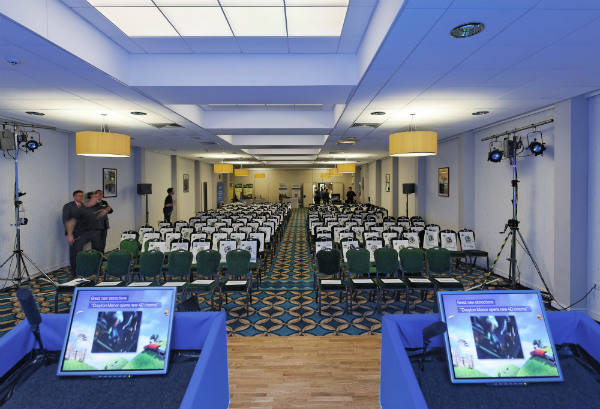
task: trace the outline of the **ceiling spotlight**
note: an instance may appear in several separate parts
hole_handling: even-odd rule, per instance
[[[9,56],[4,59],[11,65],[17,65],[21,64],[21,60],[18,58]]]
[[[132,115],[139,116],[141,116],[148,115],[144,112],[138,111],[134,111],[129,113]]]
[[[478,112],[473,112],[472,115],[476,116],[489,114],[489,111],[476,111]]]
[[[493,145],[496,143],[503,144],[501,143],[496,140],[491,142],[490,143],[490,150],[488,154],[488,161],[492,162],[493,163],[497,163],[501,161],[503,157],[504,152],[503,150],[496,147]]]
[[[33,137],[25,143],[25,146],[28,151],[34,151],[41,146],[41,143],[33,139]]]
[[[371,112],[371,115],[385,115],[386,113],[382,111],[374,111],[376,112]]]
[[[542,155],[543,157],[543,152],[547,149],[543,141],[543,136],[541,132],[540,131],[536,131],[534,127],[534,131],[527,134],[527,137],[528,147],[534,156]],[[536,137],[532,142],[529,142],[529,136],[532,135],[536,135],[534,134],[539,134],[541,141],[542,142],[538,142]]]
[[[45,114],[40,112],[32,111],[26,111],[25,113],[30,115],[39,116],[45,116]]]
[[[475,23],[468,23],[460,25],[454,28],[450,31],[450,35],[455,38],[465,38],[473,36],[482,32],[485,27],[484,23],[473,22]]]

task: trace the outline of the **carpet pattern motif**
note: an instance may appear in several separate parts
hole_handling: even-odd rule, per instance
[[[307,208],[293,211],[272,258],[268,257],[266,270],[259,291],[254,290],[247,316],[245,297],[238,294],[230,295],[227,302],[223,301],[222,307],[227,313],[227,331],[230,336],[281,336],[300,335],[313,336],[336,335],[361,335],[381,333],[381,315],[403,313],[404,305],[404,295],[398,302],[387,296],[382,314],[376,312],[376,302],[369,299],[369,293],[358,292],[353,301],[353,310],[351,314],[345,312],[346,302],[343,295],[341,301],[338,294],[328,294],[323,298],[322,314],[318,314],[318,303],[313,290],[312,259],[306,233]],[[4,334],[25,318],[16,296],[16,287],[0,290],[0,335]],[[41,277],[22,283],[31,289],[42,313],[54,313],[54,286]],[[484,281],[484,272],[478,270],[468,271],[459,268],[451,274],[469,288]],[[433,313],[433,299],[431,294],[423,301],[417,292],[410,295],[410,313]],[[70,280],[67,268],[48,274],[55,282],[62,283]],[[62,295],[59,300],[59,312],[65,313],[69,311],[71,295]],[[209,296],[198,295],[199,307],[204,310],[209,310]],[[496,283],[501,285],[504,279]]]

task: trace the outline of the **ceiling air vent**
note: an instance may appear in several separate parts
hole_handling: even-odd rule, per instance
[[[335,143],[340,144],[354,144],[357,142],[357,138],[355,137],[349,137],[344,139],[340,139]]]
[[[198,142],[198,144],[203,145],[219,145],[219,143],[218,142],[210,141],[202,141]]]
[[[156,123],[152,124],[149,124],[152,126],[159,129],[172,128],[183,128],[182,126],[176,123]]]
[[[380,124],[378,123],[353,123],[351,127],[354,128],[375,128],[379,127]]]

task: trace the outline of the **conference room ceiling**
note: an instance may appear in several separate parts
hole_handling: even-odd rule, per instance
[[[377,0],[89,0],[0,2],[0,119],[71,131],[99,130],[103,119],[111,131],[132,135],[134,146],[214,163],[225,160],[253,168],[305,168],[328,167],[339,161],[365,163],[388,156],[388,134],[409,129],[413,113],[416,129],[437,131],[441,140],[600,89],[600,2],[589,0]],[[451,38],[450,29],[468,22],[483,22],[486,29],[471,38]],[[142,16],[165,18],[159,24],[168,31],[156,36]],[[320,27],[330,22],[339,26],[327,29]],[[30,115],[25,112],[39,112],[45,116]],[[355,143],[338,143],[354,138]],[[488,114],[472,115],[485,110]]]

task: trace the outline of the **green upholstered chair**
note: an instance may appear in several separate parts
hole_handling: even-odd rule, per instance
[[[210,294],[210,302],[211,310],[214,310],[214,294],[219,288],[219,268],[221,256],[219,252],[215,250],[208,249],[199,251],[196,256],[196,264],[197,280],[192,282],[185,287],[185,292],[193,294],[208,293]]]
[[[250,261],[251,255],[248,251],[240,249],[228,251],[226,258],[226,274],[225,281],[219,284],[220,292],[225,294],[226,298],[228,293],[239,293],[246,294],[246,314],[249,315],[249,309],[251,293],[252,275],[250,268]]]
[[[398,277],[398,252],[393,248],[386,247],[378,249],[374,251],[376,274],[376,282],[379,288],[378,298],[379,310],[381,311],[383,303],[384,305],[386,292],[394,293],[397,299],[399,299],[401,293],[405,293],[405,312],[408,312],[408,287],[404,281]]]
[[[461,259],[465,259],[466,255],[463,251],[459,251],[457,246],[458,238],[456,232],[450,229],[445,229],[440,231],[440,246],[449,250],[451,258],[455,260],[455,268],[459,268]]]
[[[139,265],[133,267],[132,271],[137,273],[142,282],[149,280],[154,283],[159,283],[164,261],[164,253],[158,250],[150,250],[152,251],[147,251],[140,254],[140,260]]]
[[[373,299],[378,298],[378,284],[371,278],[371,274],[375,272],[375,268],[371,266],[369,250],[363,249],[351,249],[346,252],[346,256],[348,268],[348,285],[350,296],[348,300],[348,304],[349,312],[352,313],[352,305],[353,297],[357,291],[368,291],[373,297]]]
[[[172,281],[177,280],[190,281],[191,275],[191,270],[193,255],[190,251],[182,250],[177,250],[169,253],[168,257],[167,272],[167,280]]]
[[[336,292],[340,292],[340,301],[341,299],[341,292],[346,293],[346,298],[348,301],[348,292],[346,284],[341,276],[341,268],[340,264],[341,258],[341,253],[338,249],[325,248],[317,252],[316,257],[318,267],[315,273],[317,296],[319,304],[319,314],[321,314],[322,306],[322,297],[323,293]]]
[[[464,286],[461,282],[450,275],[452,269],[451,256],[451,252],[446,249],[437,247],[426,250],[426,262],[429,279],[434,283],[435,291],[436,295],[439,290],[464,290]],[[437,295],[434,299],[434,311],[437,311]]]
[[[132,256],[132,261],[135,265],[136,264],[140,253],[141,245],[139,241],[137,240],[130,239],[126,239],[121,241],[119,247],[120,249],[128,251]]]
[[[486,258],[487,266],[486,272],[489,272],[489,257],[488,252],[475,248],[475,234],[473,230],[469,229],[464,229],[459,231],[459,237],[461,245],[461,248],[465,255],[469,269],[471,269],[476,265],[477,258],[484,257]]]
[[[76,259],[76,277],[82,279],[89,280],[89,281],[76,285],[60,285],[56,288],[55,301],[55,314],[58,310],[58,299],[60,294],[73,294],[75,286],[94,286],[99,280],[103,256],[101,252],[94,250],[86,250],[77,254]]]
[[[421,300],[425,300],[425,295],[427,291],[435,292],[435,288],[434,284],[430,279],[425,277],[425,262],[424,253],[421,249],[410,247],[401,249],[399,254],[402,274],[402,277],[408,287],[409,291],[418,290],[421,295]]]
[[[112,277],[116,277],[122,281],[128,281],[131,265],[132,260],[132,256],[130,252],[122,249],[117,249],[108,253],[106,267],[104,273],[104,280],[108,280],[110,281]]]

